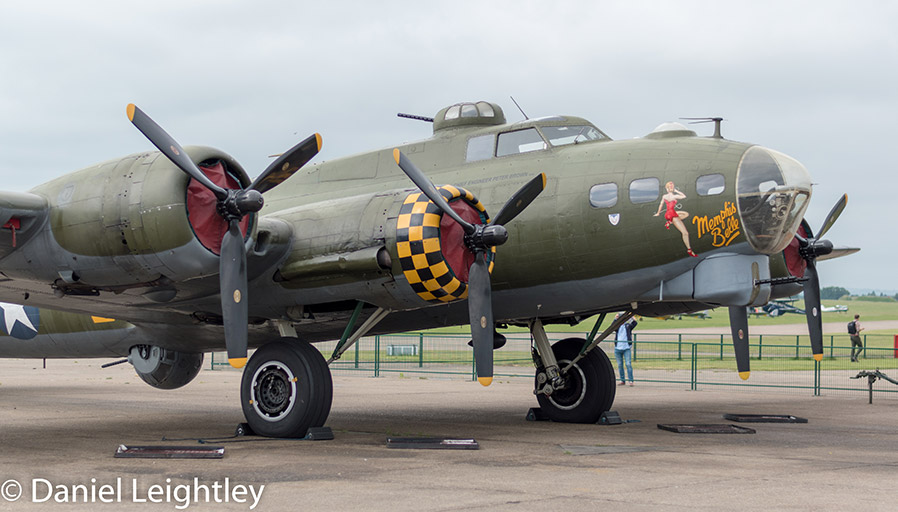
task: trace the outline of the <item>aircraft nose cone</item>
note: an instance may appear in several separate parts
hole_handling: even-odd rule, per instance
[[[800,224],[807,207],[811,192],[810,177],[805,167],[798,161],[784,154],[763,147],[753,146],[746,151],[739,165],[737,173],[737,207],[747,239],[756,251],[763,254],[774,254],[783,250],[791,241]]]

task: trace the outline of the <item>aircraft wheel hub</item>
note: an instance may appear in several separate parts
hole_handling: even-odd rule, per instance
[[[289,414],[294,405],[294,399],[297,394],[297,379],[286,365],[278,361],[272,361],[258,368],[252,378],[252,404],[259,416],[267,421],[276,421]]]
[[[584,384],[586,380],[584,373],[578,365],[573,365],[564,377],[564,386],[556,389],[552,394],[548,396],[549,401],[557,408],[563,410],[570,410],[574,409],[582,403],[586,394],[586,388]],[[569,360],[559,360],[558,365],[562,367],[569,363]]]

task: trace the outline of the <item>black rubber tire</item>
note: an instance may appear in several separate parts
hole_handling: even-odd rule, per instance
[[[329,413],[332,396],[332,383],[329,372],[320,353],[306,343],[295,339],[281,339],[263,346],[254,353],[244,371],[241,383],[241,404],[247,422],[255,434],[269,437],[290,438],[301,438],[307,434],[309,427],[322,425]]]
[[[550,396],[538,394],[537,399],[541,409],[552,421],[571,423],[597,423],[602,413],[609,410],[613,403],[616,392],[614,369],[607,355],[599,348],[592,350],[572,367],[565,377],[569,384],[565,389],[557,390]],[[569,338],[554,343],[552,349],[560,368],[564,368],[566,364],[577,356],[584,343],[583,339]]]
[[[328,364],[320,351],[311,344],[294,339],[289,339],[297,351],[304,352],[308,362],[314,373],[313,378],[314,382],[321,384],[318,388],[318,396],[314,399],[319,402],[318,410],[310,426],[313,427],[320,427],[324,425],[329,415],[332,403],[333,393],[333,385],[332,376]]]

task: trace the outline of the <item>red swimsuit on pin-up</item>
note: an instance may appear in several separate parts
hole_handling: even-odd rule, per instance
[[[670,223],[673,219],[679,217],[675,209],[677,203],[676,199],[669,201],[665,199],[666,211],[664,217],[667,221],[665,227],[669,229]]]

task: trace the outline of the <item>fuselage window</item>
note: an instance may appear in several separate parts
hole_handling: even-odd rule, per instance
[[[553,146],[559,146],[577,143],[603,139],[604,135],[595,128],[586,124],[581,126],[545,126],[541,127],[542,132]]]
[[[618,194],[618,187],[616,183],[605,183],[603,184],[598,184],[591,187],[589,197],[591,206],[598,208],[607,208],[616,205]]]
[[[696,181],[696,190],[698,195],[703,196],[717,195],[723,193],[725,189],[725,177],[721,174],[711,174],[698,177]]]
[[[659,196],[659,180],[656,178],[644,178],[631,181],[629,187],[629,194],[630,200],[633,204],[637,204],[656,201]]]
[[[546,143],[539,134],[535,128],[530,128],[511,132],[502,133],[498,135],[497,156],[503,156],[517,154],[547,149]]]
[[[495,135],[484,135],[482,136],[473,137],[468,140],[466,158],[466,162],[471,162],[488,159],[493,156]]]

